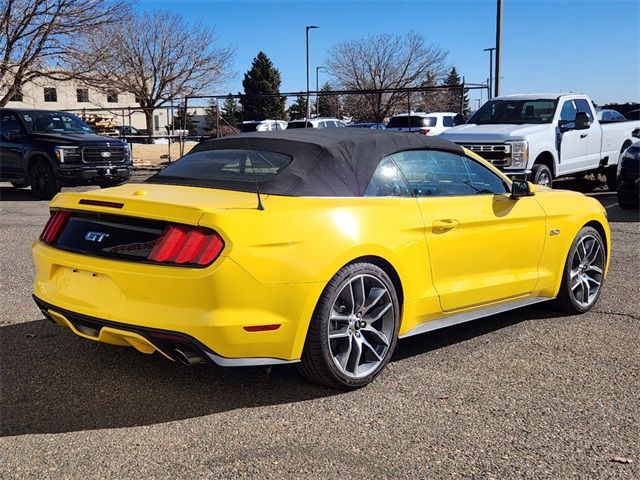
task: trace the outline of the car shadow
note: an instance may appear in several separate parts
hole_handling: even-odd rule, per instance
[[[240,408],[255,407],[297,402],[335,395],[341,393],[308,382],[291,366],[278,366],[270,368],[223,368],[207,365],[188,368],[168,361],[158,355],[143,355],[130,348],[105,345],[77,338],[70,332],[45,319],[0,327],[0,363],[2,367],[0,378],[0,436],[64,432],[149,425],[208,415]],[[531,319],[548,318],[550,314],[548,310],[528,308],[515,315],[500,315],[400,341],[392,362],[422,354]]]
[[[18,189],[11,187],[0,187],[0,201],[39,201],[32,193],[30,188]]]
[[[600,192],[590,195],[596,199],[604,206],[607,211],[607,215],[609,223],[636,223],[640,221],[640,211],[638,208],[634,209],[622,209],[618,204],[617,194],[614,192],[604,191],[606,192]]]

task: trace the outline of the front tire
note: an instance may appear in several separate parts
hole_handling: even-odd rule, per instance
[[[400,307],[395,287],[388,276],[381,268],[369,263],[356,263],[343,267],[327,284],[318,302],[310,323],[299,369],[306,378],[329,387],[345,390],[360,388],[368,384],[384,369],[395,349],[399,327]]]
[[[33,194],[35,197],[41,200],[50,200],[60,191],[60,187],[57,185],[54,173],[52,168],[48,162],[44,160],[39,160],[34,163],[29,172],[30,183]]]
[[[532,183],[542,185],[547,187],[552,188],[553,181],[553,177],[551,171],[546,165],[542,164],[535,164],[532,169],[531,177]]]
[[[593,307],[599,298],[604,277],[604,271],[606,263],[606,251],[604,242],[598,231],[591,227],[584,227],[578,233],[573,242],[568,254],[564,270],[560,291],[556,301],[558,308],[568,313],[573,314],[585,313]]]

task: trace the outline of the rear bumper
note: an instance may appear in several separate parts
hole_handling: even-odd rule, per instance
[[[297,363],[299,360],[285,360],[273,358],[226,358],[219,355],[198,340],[184,333],[131,325],[125,325],[69,311],[47,303],[33,295],[35,303],[47,319],[59,325],[69,328],[78,336],[103,343],[125,346],[132,346],[142,353],[150,354],[157,351],[172,361],[176,361],[175,350],[179,348],[193,351],[208,361],[224,367],[267,365]]]
[[[209,267],[201,269],[144,264],[92,257],[58,250],[38,241],[32,246],[35,271],[33,294],[46,313],[50,309],[74,324],[90,323],[93,330],[92,340],[100,341],[100,325],[141,335],[148,339],[147,332],[159,332],[183,338],[187,344],[193,344],[212,361],[224,366],[273,364],[299,360],[311,316],[324,285],[312,283],[277,285],[263,285],[228,257],[221,257]],[[243,327],[278,324],[279,328],[270,331],[248,332]],[[150,342],[162,353],[172,356],[163,343],[156,339]]]
[[[107,184],[112,183],[114,184],[123,182],[131,177],[133,169],[131,165],[124,164],[114,165],[99,165],[84,164],[80,165],[60,165],[56,170],[56,175],[58,183],[62,186],[74,186],[90,184]]]

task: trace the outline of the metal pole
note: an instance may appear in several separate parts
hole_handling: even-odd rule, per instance
[[[318,26],[312,25],[310,26],[306,26],[306,88],[306,100],[307,104],[306,106],[305,129],[307,126],[310,115],[310,70],[309,47],[309,30],[318,28]]]
[[[463,116],[464,114],[464,106],[465,86],[465,78],[463,77],[461,88],[460,97],[460,112]]]
[[[220,125],[219,118],[220,120],[219,104],[219,100],[220,99],[216,98],[216,136],[218,139],[221,135],[220,134]]]
[[[493,52],[497,49],[494,47],[490,47],[492,48],[487,48],[483,50],[489,52],[489,58],[490,62],[488,86],[489,92],[488,99],[491,99],[491,91],[493,84]]]
[[[319,96],[318,92],[320,91],[319,88],[319,71],[325,69],[325,67],[321,66],[316,66],[316,114],[318,117],[319,113]]]
[[[495,82],[495,95],[496,97],[500,95],[500,88],[501,80],[500,76],[501,64],[502,31],[502,0],[497,0],[496,21],[496,42],[495,46],[496,50]]]

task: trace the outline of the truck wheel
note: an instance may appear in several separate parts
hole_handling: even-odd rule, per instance
[[[50,200],[60,191],[60,187],[56,184],[56,180],[52,168],[46,160],[39,160],[34,163],[29,172],[29,175],[32,191],[35,197],[42,200]]]
[[[552,174],[550,170],[546,165],[542,164],[535,164],[532,169],[531,177],[533,183],[545,186],[552,188],[553,178]]]
[[[400,312],[398,297],[393,284],[385,272],[377,266],[367,263],[356,263],[344,267],[329,281],[318,302],[309,326],[299,369],[306,378],[329,387],[345,390],[360,388],[371,382],[387,364],[396,346]]]
[[[606,183],[609,191],[617,191],[617,165],[613,165],[606,167],[605,172]]]
[[[560,291],[556,299],[556,305],[559,309],[571,314],[583,313],[591,309],[598,299],[604,279],[604,271],[606,263],[606,252],[603,240],[598,232],[593,227],[584,227],[577,234],[567,256]]]

